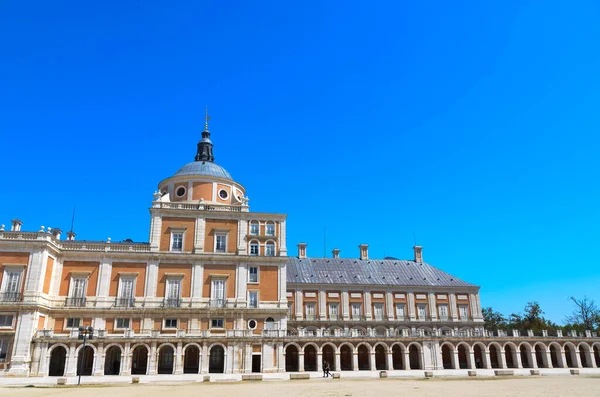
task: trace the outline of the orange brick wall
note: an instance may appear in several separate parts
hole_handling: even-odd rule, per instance
[[[198,200],[203,199],[206,201],[212,201],[212,189],[213,183],[194,183],[193,186],[192,200]]]
[[[191,289],[191,276],[192,270],[191,265],[187,264],[159,264],[158,274],[158,278],[157,297],[165,297],[166,289],[166,285],[167,273],[183,274],[183,277],[181,285],[182,290],[181,293],[183,298],[190,297]]]
[[[38,319],[38,325],[37,329],[39,330],[44,329],[44,325],[45,323],[46,317],[42,315],[40,315]]]
[[[194,243],[195,219],[178,218],[170,217],[165,217],[162,219],[160,249],[162,251],[170,251],[170,245],[171,233],[169,228],[184,228],[186,229],[184,237],[183,248],[183,252],[192,252]]]
[[[278,300],[278,267],[274,266],[261,266],[259,272],[259,280],[260,282],[259,286],[260,290],[259,297],[261,301],[274,301]]]
[[[215,231],[224,230],[228,230],[227,245],[227,253],[236,253],[237,247],[238,221],[216,220],[208,220],[207,218],[205,229],[205,239],[204,252],[214,252],[215,236]]]
[[[202,297],[210,298],[211,290],[211,275],[227,275],[226,286],[226,298],[235,298],[236,270],[236,266],[234,265],[217,266],[213,265],[204,265],[204,273],[203,288]]]
[[[27,265],[29,261],[29,253],[15,253],[5,252],[0,254],[0,265],[8,264],[12,264]],[[4,272],[0,270],[0,283],[1,283]],[[24,286],[25,275],[25,273],[22,278],[22,285]]]
[[[43,292],[47,294],[49,293],[50,285],[52,277],[52,275],[54,267],[54,258],[53,258],[49,256],[47,260],[46,272],[45,273],[43,288]]]

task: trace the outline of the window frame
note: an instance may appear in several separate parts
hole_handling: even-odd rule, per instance
[[[67,317],[69,318],[65,318],[63,329],[68,330],[78,330],[80,326],[82,326],[83,320],[82,322],[82,318],[76,317]],[[69,320],[77,320],[77,325],[73,325],[69,326]]]
[[[23,283],[23,279],[24,265],[15,266],[11,265],[6,265],[5,263],[2,278],[2,284],[0,287],[0,291],[3,293],[11,293],[20,294],[22,290]],[[16,284],[16,291],[9,290],[9,282],[11,274],[18,274],[18,280]]]
[[[2,325],[0,322],[0,329],[11,329],[14,327],[15,319],[15,314],[13,313],[0,313],[0,318],[4,317],[9,318],[10,316],[10,324],[8,325]]]
[[[440,319],[448,319],[449,317],[449,309],[448,304],[444,303],[436,305],[438,306],[438,315]],[[442,308],[445,308],[446,313],[444,314],[442,314]]]
[[[427,309],[428,305],[425,303],[419,303],[415,306],[417,306],[417,317],[419,320],[426,319],[428,318],[427,313]],[[420,309],[423,308],[424,308],[423,313],[423,315],[421,315]]]
[[[467,319],[469,319],[469,305],[467,304],[459,304],[458,307],[459,318],[462,320]],[[463,315],[461,311],[461,307],[465,309],[465,314]]]
[[[276,234],[276,226],[274,221],[267,221],[265,225],[265,236],[274,237]],[[269,226],[272,226],[272,233],[269,233]]]
[[[249,255],[254,256],[259,256],[260,254],[260,243],[258,242],[259,241],[253,240],[249,243]],[[254,254],[253,252],[253,248],[256,248],[256,252]]]
[[[185,236],[186,230],[175,229],[171,231],[170,236],[170,240],[169,251],[172,252],[184,252],[185,246]],[[175,239],[175,235],[181,235],[181,243],[180,241],[181,246],[179,249],[175,249],[174,246]]]
[[[248,308],[258,308],[259,306],[259,291],[257,290],[248,290]],[[252,300],[251,299],[251,295],[255,295],[255,304],[253,307],[251,304]]]
[[[124,330],[131,329],[131,326],[132,322],[131,318],[123,317],[119,317],[114,319],[114,329],[117,330]],[[123,321],[126,320],[127,322],[127,326],[119,326],[119,320]]]
[[[10,338],[6,336],[1,336],[0,339],[0,362],[6,362],[10,361],[11,356],[10,356],[12,344],[10,343],[12,342]]]
[[[163,321],[163,329],[170,329],[168,330],[174,329],[178,329],[179,323],[178,318],[174,317],[168,317],[170,318],[165,318]],[[169,326],[166,322],[170,322],[171,323]],[[173,324],[172,324],[173,322],[175,323]]]
[[[250,224],[250,229],[249,234],[253,236],[257,236],[260,235],[260,222],[258,221],[251,221]],[[256,232],[253,231],[253,227],[256,226]]]
[[[137,276],[121,275],[119,277],[119,281],[117,294],[117,298],[122,299],[134,299],[135,297],[136,282]],[[131,292],[130,296],[124,296],[123,292],[124,290],[123,289],[124,281],[128,281],[127,282],[131,281]]]
[[[227,248],[228,244],[228,232],[215,232],[214,237],[214,248],[213,252],[218,253],[226,253],[228,252]],[[219,244],[218,243],[219,237],[223,237],[224,239],[224,249],[222,250],[218,250],[217,248]]]
[[[360,318],[362,315],[362,303],[354,302],[350,304],[351,308],[351,318],[354,319]],[[356,314],[355,315],[354,310],[357,306],[358,308],[358,314]]]
[[[380,302],[377,302],[373,303],[373,319],[379,320],[383,320],[385,316],[385,304]],[[380,310],[380,314],[381,315],[377,316],[377,312],[379,308]]]
[[[224,318],[211,318],[210,328],[213,329],[224,329],[225,327],[225,323]],[[217,322],[217,325],[214,325],[215,322]],[[220,325],[219,327],[219,323],[220,321]]]
[[[260,281],[260,271],[259,266],[249,266],[248,269],[248,283],[251,284],[258,284]],[[256,279],[255,281],[251,280],[251,277],[252,273],[251,269],[256,269]]]
[[[328,315],[330,319],[333,316],[335,316],[335,318],[339,318],[339,309],[340,305],[339,302],[328,302],[327,306],[328,308]]]
[[[316,307],[316,302],[311,301],[309,302],[305,302],[304,305],[304,310],[305,318],[309,319],[308,318],[308,316],[312,316],[313,319],[316,319],[317,314]],[[309,313],[309,307],[312,308],[312,313]]]
[[[82,299],[87,297],[87,291],[89,275],[84,276],[80,274],[71,274],[71,277],[69,285],[68,298],[75,299],[81,298]],[[75,285],[75,281],[78,280],[83,280],[82,296],[78,296],[74,295]]]
[[[395,310],[395,312],[394,313],[397,320],[403,320],[407,318],[407,316],[406,303],[396,303],[394,308]],[[398,309],[402,309],[402,314],[400,317],[400,310]]]
[[[276,245],[274,241],[273,241],[270,240],[265,243],[265,256],[272,257],[276,256]],[[273,253],[269,254],[269,248],[272,247],[272,252]]]

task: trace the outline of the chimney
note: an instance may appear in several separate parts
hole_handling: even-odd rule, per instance
[[[361,244],[359,245],[360,251],[360,259],[363,260],[368,260],[368,244]]]
[[[55,228],[53,229],[52,230],[52,235],[56,240],[60,240],[61,234],[62,234],[62,230],[59,228]]]
[[[71,241],[75,240],[76,233],[71,230],[67,232],[67,240]]]
[[[306,251],[307,243],[299,243],[297,244],[298,250],[298,258],[303,259],[307,257],[306,255]]]
[[[339,258],[340,249],[335,248],[335,249],[332,250],[333,259],[334,258]]]
[[[21,231],[21,227],[23,223],[18,219],[14,218],[16,219],[11,220],[11,225],[12,223],[11,230],[12,231]]]
[[[413,247],[414,253],[414,261],[418,263],[422,263],[423,261],[422,250],[422,246],[415,246]]]

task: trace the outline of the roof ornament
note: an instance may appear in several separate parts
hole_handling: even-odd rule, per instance
[[[208,110],[208,106],[206,106],[205,113],[205,131],[208,131],[208,127],[210,118],[209,115]]]
[[[213,145],[210,139],[210,133],[208,130],[208,126],[210,118],[208,112],[208,107],[206,107],[205,112],[205,127],[202,133],[202,137],[197,146],[197,153],[195,157],[195,161],[210,162],[214,162],[213,149]]]

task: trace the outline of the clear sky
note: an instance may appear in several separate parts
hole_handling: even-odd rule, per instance
[[[0,207],[0,224],[19,216],[27,230],[37,230],[41,225],[69,229],[74,204],[77,238],[148,241],[150,201],[159,182],[193,159],[203,125],[204,106],[209,105],[216,160],[247,188],[252,210],[288,213],[288,253],[295,255],[297,242],[307,241],[309,256],[323,256],[325,227],[327,255],[337,246],[344,257],[357,257],[359,243],[368,243],[371,257],[411,258],[415,235],[427,262],[481,287],[482,303],[506,314],[522,310],[528,300],[539,300],[548,317],[559,323],[570,310],[569,295],[600,300],[599,128],[600,124],[600,5],[597,1],[339,2],[238,1],[168,2],[126,0],[89,2],[5,1],[0,6],[0,142],[2,159]]]

